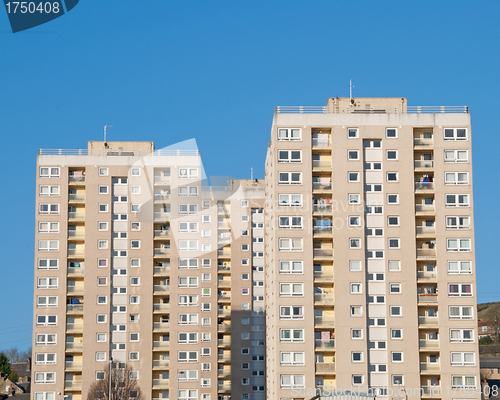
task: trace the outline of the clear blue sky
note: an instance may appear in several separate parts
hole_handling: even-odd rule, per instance
[[[83,0],[69,14],[24,33],[11,34],[6,13],[0,9],[0,133],[2,140],[2,223],[4,229],[0,243],[2,277],[0,319],[0,349],[16,346],[25,350],[31,343],[35,202],[35,161],[38,148],[85,148],[87,140],[101,140],[104,124],[112,125],[108,140],[149,140],[161,147],[195,137],[200,148],[207,174],[248,178],[252,166],[256,177],[264,177],[264,160],[275,105],[324,105],[329,96],[349,96],[349,78],[356,78],[354,93],[356,97],[406,96],[410,105],[469,105],[472,118],[478,296],[480,302],[500,300],[496,242],[499,238],[500,212],[487,202],[500,196],[500,185],[493,180],[500,141],[498,118],[500,111],[498,90],[499,86],[500,1],[247,1]]]

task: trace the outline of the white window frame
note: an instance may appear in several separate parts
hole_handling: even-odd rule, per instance
[[[284,171],[282,172],[278,172],[278,180],[279,178],[278,184],[281,185],[302,185],[302,172],[292,172]],[[298,175],[294,177],[298,179],[291,179],[295,176],[293,175],[296,174]]]
[[[450,320],[473,320],[474,318],[474,311],[472,306],[449,306],[448,314]],[[464,313],[465,310],[468,310],[467,313]],[[452,310],[454,311],[453,316],[452,314]]]
[[[468,150],[464,149],[458,150],[446,150],[445,148],[444,153],[444,162],[447,163],[468,163]],[[465,153],[465,158],[462,158],[458,155]]]
[[[282,297],[303,297],[304,295],[304,287],[303,283],[280,283],[279,286],[279,291],[280,289],[279,296]]]
[[[302,151],[300,150],[285,150],[279,149],[278,151],[277,149],[278,157],[278,163],[301,163],[302,161]],[[292,158],[292,156],[296,156],[298,154],[299,158],[298,159],[294,158]],[[282,157],[282,156],[287,156],[283,158]]]
[[[457,261],[453,260],[447,262],[447,267],[448,274],[472,274],[472,262],[470,261]],[[450,267],[456,263],[457,267],[455,270]],[[466,267],[468,264],[468,268],[462,268],[465,266]]]
[[[279,273],[282,274],[303,274],[303,261],[299,261],[287,260],[285,261],[279,261]]]
[[[468,129],[466,128],[450,128],[448,127],[443,129],[443,136],[445,141],[450,140],[458,140],[456,141],[463,140],[468,140]],[[459,130],[462,131],[466,131],[464,132],[460,132],[460,138],[459,135]],[[464,133],[464,136],[462,136],[462,133]]]
[[[446,239],[447,247],[447,252],[470,252],[472,243],[470,238],[448,238]],[[455,243],[455,245],[452,244]]]
[[[451,297],[472,297],[473,295],[473,287],[472,283],[448,283],[448,296]],[[464,287],[469,285],[470,291],[467,291]],[[452,292],[452,287],[456,287],[456,292],[454,289]]]
[[[277,134],[278,140],[279,141],[301,141],[302,139],[302,132],[300,128],[278,128]]]
[[[469,194],[460,194],[456,193],[458,194],[445,194],[445,206],[448,207],[469,207],[470,203]],[[448,202],[450,196],[454,196],[455,198],[454,202]],[[460,197],[467,201],[465,202],[460,202]]]
[[[465,171],[463,172],[445,172],[445,185],[469,185],[469,173]]]
[[[446,229],[451,230],[469,230],[470,228],[470,216],[446,216]]]

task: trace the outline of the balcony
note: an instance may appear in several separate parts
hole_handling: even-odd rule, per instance
[[[154,221],[157,222],[167,222],[170,218],[170,212],[154,212]]]
[[[417,258],[435,258],[436,256],[436,249],[427,249],[417,248],[417,253],[416,251]]]
[[[164,230],[155,230],[154,233],[154,238],[170,238],[170,230],[168,229]]]
[[[433,317],[419,316],[418,319],[419,325],[424,326],[437,326],[438,324],[438,319],[437,317]]]
[[[66,342],[66,351],[71,350],[82,350],[83,348],[83,342]],[[69,331],[68,327],[67,330],[68,331]],[[82,326],[83,328],[83,325]]]
[[[313,234],[316,238],[317,235],[318,237],[325,236],[331,236],[333,233],[332,226],[314,226],[313,229]]]
[[[313,252],[314,258],[319,258],[332,259],[333,257],[334,252],[333,249],[314,249]]]
[[[433,204],[417,204],[416,203],[415,208],[416,213],[434,213],[435,211],[435,205]]]
[[[316,372],[334,372],[335,370],[335,363],[333,362],[329,363],[327,362],[323,362],[321,363],[316,363]]]
[[[419,192],[420,191],[434,191],[434,182],[415,182],[415,191]]]
[[[218,378],[230,378],[231,376],[231,368],[220,368],[222,369],[218,369],[217,372]]]
[[[315,148],[326,148],[331,147],[331,141],[329,135],[325,134],[323,134],[328,136],[327,138],[321,137],[312,137],[312,147]]]
[[[433,160],[415,160],[414,163],[414,168],[417,169],[424,169],[422,170],[432,169],[434,168],[434,164]]]
[[[82,381],[70,381],[68,380],[64,382],[64,386],[65,390],[81,390],[82,386]]]
[[[217,254],[218,257],[221,258],[230,258],[231,256],[231,252],[229,251],[223,251],[219,250]]]
[[[230,324],[226,324],[222,323],[223,324],[218,324],[218,331],[221,332],[230,332],[231,330],[231,326]]]
[[[153,311],[165,312],[169,312],[170,310],[170,304],[160,303],[154,303],[153,306]]]
[[[75,175],[73,176],[70,175],[68,179],[68,183],[71,185],[85,185],[85,176],[82,175],[78,176]]]
[[[232,240],[231,233],[219,233],[217,237],[219,243],[220,242],[228,242]]]
[[[218,346],[223,347],[230,347],[231,345],[231,339],[229,338],[225,339],[218,339]]]
[[[320,339],[316,339],[315,342],[315,349],[322,349],[327,350],[336,348],[335,347],[335,341],[334,339],[326,340]]]
[[[437,279],[437,273],[433,272],[421,271],[417,271],[417,279],[420,280],[433,280]]]
[[[154,184],[165,184],[170,182],[170,176],[154,176]]]
[[[328,191],[332,189],[332,186],[330,181],[326,181],[324,182],[314,182],[312,183],[312,187],[313,191]]]
[[[416,232],[417,236],[435,236],[436,232],[435,226],[417,226],[416,228]]]
[[[431,363],[421,362],[420,364],[420,368],[421,372],[439,372],[440,370],[440,364],[438,363]]]
[[[84,202],[85,200],[85,194],[69,194],[68,197],[68,201],[69,203],[73,203]]]
[[[220,362],[230,362],[231,360],[231,354],[227,353],[228,354],[218,354],[217,360]]]
[[[83,323],[66,323],[66,331],[69,332],[81,332],[83,329]]]
[[[170,248],[154,248],[154,256],[157,257],[170,257]]]
[[[331,169],[332,167],[332,161],[331,159],[329,160],[314,160],[312,161],[312,165],[313,169]]]
[[[83,276],[84,274],[84,267],[77,267],[79,268],[73,267],[68,267],[67,270],[67,275],[70,276]]]
[[[225,278],[221,279],[218,279],[217,282],[217,286],[220,287],[231,287],[231,279],[229,278]]]
[[[163,203],[163,202],[170,201],[170,194],[165,193],[165,194],[156,193],[154,196],[154,202],[158,202]]]
[[[432,147],[434,143],[433,140],[433,138],[414,138],[414,146],[417,147]]]
[[[153,288],[153,293],[156,294],[165,294],[170,293],[170,285],[154,285]]]
[[[227,391],[231,391],[231,385],[230,383],[227,383],[223,384],[218,384],[218,391],[227,392]]]
[[[65,369],[68,370],[81,370],[82,368],[82,361],[66,361],[65,364]]]
[[[314,281],[330,281],[330,282],[334,280],[334,275],[333,271],[314,271]]]
[[[158,368],[160,369],[169,368],[170,364],[169,360],[153,360],[153,368]]]
[[[230,273],[231,269],[231,266],[229,265],[218,265],[217,271],[218,270],[220,272],[225,272]]]
[[[84,293],[84,289],[83,285],[81,286],[67,286],[67,293],[70,294],[82,294]]]
[[[154,266],[154,275],[169,275],[170,273],[170,266]]]
[[[153,389],[158,389],[169,388],[169,379],[153,379]]]
[[[84,221],[85,219],[85,212],[68,212],[68,220],[71,221]]]
[[[437,340],[430,340],[420,339],[419,342],[419,348],[422,349],[439,349],[439,341]]]
[[[218,221],[217,227],[221,230],[230,230],[231,228],[231,226],[229,220],[224,220],[226,221]]]
[[[68,249],[67,252],[67,256],[70,257],[83,257],[84,255],[84,249]]]
[[[441,387],[437,385],[435,386],[422,386],[420,392],[421,396],[432,397],[441,397]]]
[[[332,205],[330,204],[320,204],[318,205],[313,205],[313,212],[316,213],[332,213]]]
[[[437,303],[438,301],[438,297],[437,293],[428,293],[426,294],[418,294],[418,303]]]
[[[314,295],[314,299],[315,303],[333,303],[334,299],[334,294],[332,293],[315,293]]]
[[[217,311],[217,315],[220,317],[229,317],[231,314],[231,309],[218,309]],[[230,296],[229,299],[230,301]]]
[[[77,314],[83,313],[83,304],[67,304],[66,308],[68,313],[79,313]]]
[[[162,349],[166,350],[170,348],[170,342],[168,341],[154,341],[153,344],[153,349]]]
[[[218,214],[222,214],[229,215],[231,211],[231,208],[228,206],[222,206],[224,207],[218,206],[217,208],[217,212]]]
[[[169,331],[170,327],[170,324],[167,322],[154,322],[153,325],[153,330],[156,331]]]
[[[334,324],[334,316],[315,316],[314,318],[315,322],[315,326],[333,326]]]

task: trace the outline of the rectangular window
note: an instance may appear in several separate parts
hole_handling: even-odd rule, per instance
[[[300,172],[280,172],[278,173],[279,177],[279,184],[282,185],[289,185],[296,184],[298,185],[302,184],[302,173]]]
[[[348,128],[347,131],[347,136],[349,139],[354,138],[358,138],[359,136],[359,130],[356,128]]]
[[[299,150],[278,150],[278,162],[281,163],[299,163],[301,162],[301,158],[302,152]]]
[[[401,306],[390,306],[390,315],[394,317],[398,317],[402,315],[402,310]]]
[[[301,238],[280,238],[279,241],[279,250],[285,252],[292,251],[302,251],[303,249],[303,239]]]
[[[280,216],[279,219],[279,228],[282,229],[302,229],[302,217],[296,216]]]
[[[35,373],[35,383],[44,384],[51,384],[55,383],[55,373],[53,372],[39,372]]]
[[[454,366],[474,366],[475,364],[475,353],[471,352],[452,352],[451,355],[451,365]]]
[[[55,334],[37,334],[36,337],[36,344],[39,345],[56,345],[57,340],[57,335]]]
[[[179,277],[178,280],[178,287],[181,288],[194,288],[198,287],[198,277]]]
[[[39,205],[39,214],[42,215],[59,215],[59,204],[47,204],[43,203]]]
[[[471,329],[450,329],[450,342],[454,343],[469,342],[474,342],[474,337],[473,330]]]
[[[449,229],[470,229],[470,217],[468,216],[447,216],[446,219],[446,228]]]
[[[348,172],[348,182],[359,182],[359,172]]]
[[[60,187],[57,185],[40,185],[39,190],[39,195],[42,196],[59,196],[60,192]]]
[[[466,150],[444,150],[444,161],[447,162],[457,162],[455,163],[462,162],[468,162],[468,151]]]
[[[362,315],[362,306],[350,306],[350,315],[354,317],[361,317]]]
[[[295,128],[282,128],[278,129],[278,141],[301,141],[301,129]]]
[[[398,172],[387,172],[387,181],[390,182],[398,182]]]
[[[399,249],[400,247],[400,239],[398,238],[391,238],[388,240],[389,248],[392,249]]]
[[[198,169],[196,168],[179,168],[179,178],[186,179],[198,179]]]
[[[294,274],[292,273],[302,274],[303,272],[303,261],[281,261],[279,262],[280,274]]]
[[[473,319],[473,311],[471,306],[450,306],[449,309],[449,320],[468,319]]]
[[[445,185],[468,185],[469,181],[468,172],[445,172]]]
[[[287,365],[291,366],[300,365],[305,365],[305,363],[304,352],[281,352],[280,355],[280,365]]]
[[[280,342],[284,343],[293,342],[301,343],[304,342],[304,329],[280,329]]]
[[[291,297],[302,296],[304,295],[303,288],[303,284],[301,283],[280,283],[280,297]]]
[[[283,389],[304,388],[305,386],[305,376],[303,375],[280,375],[280,387]]]
[[[302,206],[302,194],[279,194],[279,206],[284,207],[294,206],[298,206],[298,207]]]
[[[196,240],[179,240],[179,244],[178,247],[179,251],[197,251],[198,249],[198,241]]]
[[[472,284],[466,283],[468,284],[451,283],[449,284],[448,285],[448,295],[451,296],[469,297],[472,296]]]
[[[396,150],[387,150],[386,153],[386,159],[389,160],[397,160],[398,158],[398,151]]]
[[[35,364],[38,365],[45,365],[56,364],[56,353],[36,353],[35,358]]]
[[[469,195],[467,194],[459,195],[461,194],[446,194],[445,197],[445,205],[448,207],[469,207]]]
[[[57,316],[55,315],[37,315],[36,320],[36,325],[39,326],[57,326]]]
[[[281,306],[280,309],[280,319],[303,319],[304,317],[303,310],[303,306]]]
[[[359,151],[357,150],[348,150],[347,152],[348,156],[348,160],[359,160]]]
[[[198,352],[196,351],[179,351],[178,354],[178,362],[198,362]]]
[[[444,128],[444,140],[467,140],[467,129],[465,128]]]
[[[58,178],[60,175],[60,168],[58,167],[40,167],[40,175],[38,176],[45,178]]]
[[[362,270],[362,266],[361,261],[355,261],[351,260],[350,262],[349,260],[349,265],[350,271],[360,271]]]
[[[57,307],[58,303],[58,299],[57,296],[38,296],[37,299],[37,307],[41,308],[48,307]]]
[[[472,274],[471,261],[448,261],[448,274]]]
[[[397,129],[395,128],[386,128],[386,138],[397,138]]]
[[[40,289],[57,289],[58,287],[58,278],[54,277],[53,278],[43,277],[39,277],[37,280],[37,288]]]
[[[450,252],[460,251],[461,252],[470,252],[471,250],[471,239],[466,239],[451,238],[447,239],[447,251]]]
[[[476,377],[474,376],[459,376],[453,375],[452,378],[452,389],[475,389],[476,387]]]

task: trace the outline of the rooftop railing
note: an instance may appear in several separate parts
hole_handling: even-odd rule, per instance
[[[130,150],[124,151],[108,149],[93,149],[89,151],[88,149],[38,149],[38,155],[52,155],[89,156],[145,156],[149,155],[154,156],[199,156],[199,150],[166,150],[161,149],[157,150],[152,153],[142,150]]]
[[[384,107],[376,108],[372,107],[368,108],[348,107],[322,106],[277,106],[275,109],[275,113],[280,114],[418,114],[423,113],[427,114],[448,113],[468,113],[469,111],[468,106],[406,106]]]

